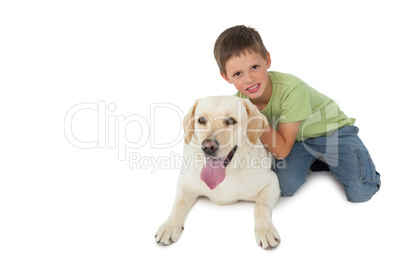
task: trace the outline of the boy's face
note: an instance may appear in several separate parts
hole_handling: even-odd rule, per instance
[[[248,50],[245,55],[242,52],[239,57],[234,56],[227,61],[225,66],[226,70],[226,75],[221,73],[222,77],[228,82],[234,85],[239,92],[246,96],[251,100],[258,100],[265,96],[267,89],[271,87],[267,70],[271,64],[271,60],[268,52],[266,59],[259,54]]]

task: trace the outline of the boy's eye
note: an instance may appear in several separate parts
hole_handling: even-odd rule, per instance
[[[255,70],[259,68],[259,65],[256,65],[252,66],[252,69]]]
[[[236,77],[240,75],[241,73],[240,72],[236,72],[233,76],[234,77]]]
[[[226,125],[233,125],[237,123],[237,121],[232,118],[230,118],[226,119],[226,123],[225,121]]]

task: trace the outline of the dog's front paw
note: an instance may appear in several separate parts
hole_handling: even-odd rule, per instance
[[[255,232],[256,240],[257,244],[263,248],[263,249],[270,250],[275,248],[279,245],[280,241],[280,237],[277,231],[273,225],[271,225],[264,227],[260,228],[256,228]]]
[[[175,242],[179,239],[181,233],[184,229],[182,225],[177,225],[166,222],[158,229],[156,236],[155,234],[155,242],[160,245],[166,246],[171,244]]]

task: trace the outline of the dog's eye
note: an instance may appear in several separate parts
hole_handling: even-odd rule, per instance
[[[198,123],[202,125],[205,125],[207,121],[208,120],[204,117],[200,117],[198,120]]]
[[[237,121],[232,118],[228,118],[227,120],[226,118],[226,125],[233,125],[237,123]]]

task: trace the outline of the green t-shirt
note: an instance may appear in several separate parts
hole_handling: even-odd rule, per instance
[[[335,101],[317,91],[301,80],[293,75],[270,71],[269,74],[272,84],[272,94],[268,104],[261,112],[266,116],[271,127],[276,130],[279,123],[300,121],[300,125],[296,141],[301,141],[310,138],[322,136],[327,136],[341,127],[354,124],[355,118],[348,118],[339,108]],[[248,98],[239,92],[235,95],[242,98]]]

